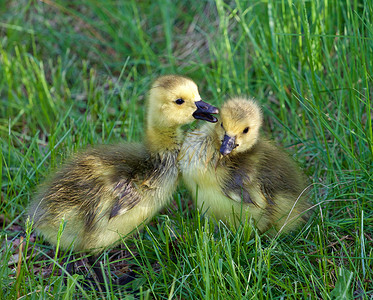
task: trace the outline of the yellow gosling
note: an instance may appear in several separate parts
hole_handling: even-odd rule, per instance
[[[196,202],[198,208],[209,215],[230,225],[236,225],[245,220],[251,218],[262,233],[272,228],[278,231],[284,232],[296,229],[307,217],[307,211],[310,205],[304,192],[306,181],[304,176],[294,161],[282,150],[269,141],[260,136],[260,129],[262,125],[262,114],[259,106],[253,99],[235,98],[225,102],[220,111],[221,119],[217,124],[207,124],[187,135],[181,150],[179,163],[183,179],[187,187],[191,192]]]
[[[59,246],[66,250],[73,242],[75,250],[96,253],[108,247],[115,245],[118,241],[146,223],[163,207],[169,202],[176,187],[178,178],[177,158],[182,142],[182,133],[180,126],[191,122],[196,118],[212,122],[218,121],[210,114],[219,112],[216,108],[202,101],[196,84],[188,78],[174,75],[161,76],[153,83],[148,96],[147,107],[146,137],[144,143],[128,143],[95,147],[76,155],[67,163],[42,186],[30,205],[28,211],[29,216],[34,220],[34,226],[50,243],[56,245],[58,232],[62,219],[65,223]]]

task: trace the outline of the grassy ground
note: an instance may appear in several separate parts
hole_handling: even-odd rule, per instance
[[[104,1],[20,0],[1,2],[0,7],[0,94],[1,191],[0,299],[37,299],[53,297],[57,299],[90,298],[116,299],[138,294],[140,298],[217,299],[248,298],[371,299],[373,295],[373,201],[372,172],[373,142],[372,128],[373,20],[373,2],[369,0],[288,1],[284,0],[252,1],[237,0],[226,3],[220,0],[202,1]],[[198,215],[186,190],[181,186],[175,194],[173,203],[162,211],[140,234],[126,240],[122,247],[103,253],[104,266],[116,277],[131,270],[138,274],[128,287],[116,288],[108,281],[106,291],[83,288],[81,274],[70,279],[66,288],[60,275],[63,271],[61,257],[40,237],[35,237],[25,223],[25,209],[37,185],[71,153],[88,145],[121,141],[141,140],[144,116],[144,97],[149,84],[157,75],[175,73],[190,76],[198,83],[201,95],[207,101],[219,106],[230,95],[253,95],[263,104],[266,133],[286,148],[303,167],[309,178],[312,200],[316,207],[312,218],[300,232],[272,240],[256,234],[248,224],[236,231],[220,226]]]

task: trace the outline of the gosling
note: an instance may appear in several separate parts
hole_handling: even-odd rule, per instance
[[[196,84],[190,79],[180,76],[168,75],[157,78],[152,85],[147,100],[146,136],[144,143],[126,143],[118,145],[100,146],[78,154],[62,167],[39,191],[29,206],[28,214],[34,221],[34,225],[50,244],[57,245],[57,236],[62,219],[65,225],[59,243],[61,249],[67,249],[74,243],[74,250],[88,252],[95,254],[120,242],[120,238],[124,238],[151,219],[157,212],[169,202],[176,188],[178,177],[177,159],[182,141],[181,125],[192,122],[194,118],[214,122],[218,120],[210,114],[219,113],[216,108],[202,101]]]
[[[310,206],[305,193],[306,181],[304,176],[293,160],[282,150],[269,141],[260,136],[260,129],[262,125],[262,113],[258,104],[253,99],[235,98],[224,103],[220,111],[221,120],[216,124],[207,124],[187,135],[181,150],[179,163],[183,180],[195,199],[197,206],[201,211],[227,224],[236,226],[248,219],[252,219],[260,232],[267,232],[272,235],[274,230],[283,232],[292,231],[308,218],[306,212]]]

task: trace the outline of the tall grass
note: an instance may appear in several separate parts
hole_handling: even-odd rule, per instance
[[[356,297],[371,298],[373,294],[372,260],[373,216],[372,160],[373,156],[372,107],[373,41],[373,2],[368,0],[288,1],[173,1],[46,1],[6,1],[0,7],[0,136],[1,234],[0,299],[19,298],[99,298],[114,299],[136,294],[141,298],[308,298],[337,299]],[[26,222],[24,212],[36,186],[77,149],[96,144],[141,139],[143,132],[145,93],[152,79],[166,73],[178,73],[192,77],[199,85],[201,96],[218,106],[229,96],[250,94],[261,102],[265,116],[265,133],[287,149],[302,166],[309,177],[314,213],[307,225],[299,232],[273,240],[259,234],[248,223],[234,231],[201,216],[193,209],[188,192],[181,185],[174,197],[175,201],[158,216],[140,233],[124,241],[122,247],[103,253],[104,268],[109,268],[114,277],[131,269],[138,275],[127,287],[115,287],[109,282],[106,290],[86,289],[81,274],[69,278],[67,287],[62,283],[63,261],[41,237],[35,238]],[[19,252],[20,235],[25,236],[25,244]]]

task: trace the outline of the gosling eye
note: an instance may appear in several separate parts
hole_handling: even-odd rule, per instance
[[[221,127],[224,128],[223,126],[223,122],[221,122]]]
[[[249,129],[249,127],[246,127],[243,131],[244,134],[248,133]]]
[[[182,98],[178,98],[180,99],[175,100],[175,103],[179,105],[183,104],[185,102]]]

